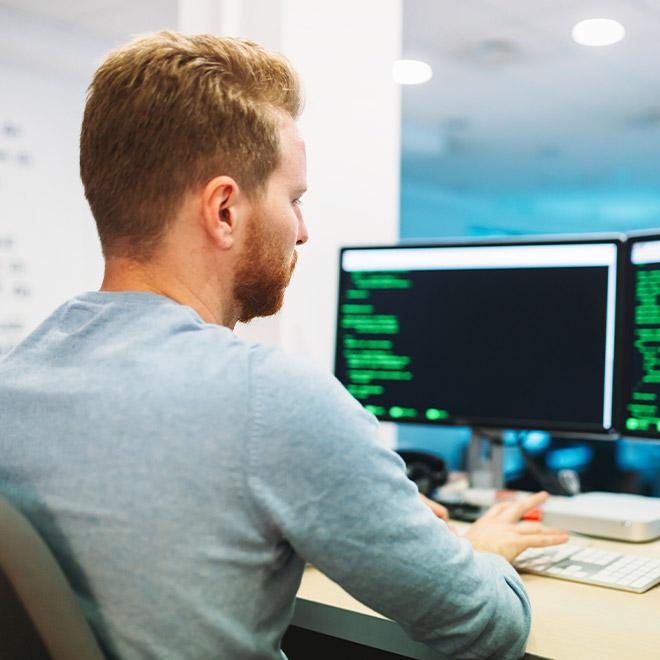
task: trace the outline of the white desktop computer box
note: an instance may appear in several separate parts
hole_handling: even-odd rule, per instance
[[[552,496],[543,506],[543,523],[549,526],[562,528],[586,535],[630,542],[646,542],[660,537],[660,498],[650,498],[636,495],[600,492],[591,492],[569,497]]]

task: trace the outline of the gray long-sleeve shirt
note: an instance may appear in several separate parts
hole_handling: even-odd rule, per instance
[[[402,624],[412,636],[451,658],[516,658],[523,654],[531,620],[526,592],[514,570],[499,556],[473,552],[468,541],[456,537],[421,503],[398,455],[378,445],[376,420],[359,405],[334,378],[276,350],[242,341],[226,328],[204,322],[192,309],[151,293],[86,293],[64,304],[0,364],[0,493],[24,510],[47,541],[66,572],[103,646],[120,658],[281,659],[280,641],[289,621],[306,559],[367,605]]]

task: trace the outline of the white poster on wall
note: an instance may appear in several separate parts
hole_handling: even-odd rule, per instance
[[[0,66],[0,356],[7,352],[60,304],[77,293],[98,288],[102,273],[101,253],[92,217],[83,194],[78,171],[78,142],[85,90],[82,83]]]

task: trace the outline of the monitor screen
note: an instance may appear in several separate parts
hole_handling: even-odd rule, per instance
[[[613,238],[607,240],[499,243],[353,248],[344,248],[340,255],[340,280],[335,371],[338,378],[365,407],[384,421],[483,426],[494,428],[536,428],[601,433],[611,429],[614,392],[614,360],[617,272],[620,242]]]
[[[625,418],[621,425],[621,433],[630,436],[639,435],[660,438],[660,238],[656,236],[631,238],[628,244],[628,293],[625,305],[626,326],[624,360],[626,371],[624,382],[623,405]]]

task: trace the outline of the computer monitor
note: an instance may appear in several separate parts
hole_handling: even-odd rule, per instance
[[[592,238],[562,238],[380,247],[353,247],[341,249],[335,373],[348,390],[382,421],[473,426],[483,428],[529,428],[602,434],[612,431],[615,400],[615,359],[618,271],[622,241],[617,235]]]
[[[623,314],[625,321],[623,358],[624,368],[622,401],[623,417],[620,423],[621,433],[627,436],[636,436],[660,439],[660,232],[653,234],[631,234],[626,246],[625,257],[627,276],[627,292]]]

